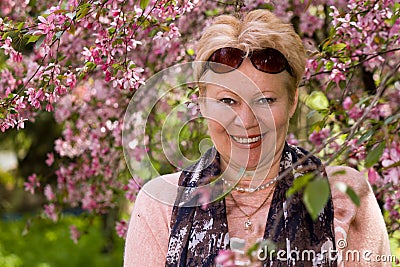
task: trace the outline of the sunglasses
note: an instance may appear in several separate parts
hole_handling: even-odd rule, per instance
[[[271,74],[276,74],[281,72],[287,70],[291,76],[293,76],[293,72],[287,60],[283,54],[277,50],[272,48],[264,48],[266,49],[256,50],[252,51],[248,56],[252,63],[255,68],[260,71]],[[208,66],[213,72],[218,73],[227,73],[236,69],[241,65],[247,53],[237,48],[229,47],[224,47],[217,50],[212,54],[208,60]],[[212,63],[219,63],[217,64],[210,64]]]

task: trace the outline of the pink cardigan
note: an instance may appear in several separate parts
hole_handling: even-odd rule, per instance
[[[337,247],[342,258],[339,262],[339,266],[391,266],[391,262],[383,262],[390,254],[389,240],[382,215],[370,186],[364,177],[354,169],[346,167],[326,167],[329,179],[334,207],[334,224]],[[174,190],[166,190],[166,183],[158,183],[160,179],[172,186],[177,184],[180,173],[167,174],[149,182],[139,193],[133,209],[126,240],[124,260],[124,266],[129,267],[150,266],[148,267],[164,266],[170,232],[169,225],[173,206],[163,203],[175,199]],[[238,238],[245,241],[245,249],[262,237],[266,216],[268,212],[269,202],[251,218],[258,225],[252,233],[246,232],[243,227],[244,215],[239,209],[235,208],[232,200],[227,196],[226,203],[230,238]],[[246,212],[250,213],[258,207],[259,203],[257,193],[266,194],[259,191],[251,194],[235,192],[234,198]],[[360,207],[355,206],[347,195],[338,190],[335,183],[342,182],[352,187],[361,199]]]

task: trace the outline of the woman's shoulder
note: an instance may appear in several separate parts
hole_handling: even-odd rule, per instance
[[[171,173],[160,175],[158,177],[151,179],[147,182],[145,184],[143,187],[155,186],[157,184],[166,182],[170,184],[177,185],[178,183],[179,178],[181,174],[181,172],[173,172],[175,173]]]
[[[349,251],[368,252],[368,259],[372,255],[390,255],[390,250],[389,241],[383,216],[371,187],[366,177],[360,172],[352,168],[344,166],[334,166],[326,168],[331,189],[334,208],[334,214],[335,236],[336,240],[346,240],[346,246],[344,251]],[[348,190],[339,183],[343,183],[354,191],[358,197],[360,205],[356,205],[350,197],[344,191]],[[367,263],[364,258],[364,266],[378,266],[378,264],[373,264]]]
[[[345,184],[347,186],[351,188],[360,196],[364,195],[372,191],[369,183],[366,178],[362,173],[355,169],[347,166],[326,166],[326,170],[328,177],[329,182],[333,191],[341,188],[341,184]]]
[[[177,193],[178,187],[178,182],[181,172],[176,172],[168,174],[161,175],[146,182],[141,189],[138,194],[137,200],[146,202],[149,201],[156,201],[161,204],[174,205]]]

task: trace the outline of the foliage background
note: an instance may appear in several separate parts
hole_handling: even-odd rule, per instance
[[[399,63],[400,4],[396,1],[386,0],[363,1],[321,0],[246,1],[132,0],[101,0],[28,1],[6,0],[0,2],[0,148],[1,156],[0,183],[0,200],[1,230],[9,234],[0,236],[0,260],[12,262],[8,266],[24,266],[33,259],[26,255],[26,244],[52,239],[52,245],[42,245],[44,253],[56,248],[54,244],[61,243],[65,251],[78,252],[82,249],[87,254],[108,255],[105,263],[122,256],[122,239],[116,238],[115,233],[124,238],[130,209],[140,185],[151,177],[142,164],[144,156],[149,155],[159,174],[174,171],[180,167],[166,160],[158,133],[170,107],[184,103],[194,119],[197,115],[195,90],[163,98],[147,124],[147,147],[135,144],[129,152],[137,162],[134,174],[130,174],[123,157],[121,134],[125,109],[134,92],[152,75],[173,64],[192,61],[196,52],[195,45],[204,27],[216,15],[226,13],[232,14],[256,8],[268,8],[286,21],[291,22],[302,37],[310,55],[301,90],[301,103],[290,128],[289,142],[297,143],[318,154],[327,164],[347,164],[361,171],[370,182],[382,209],[395,253],[399,246],[400,210],[399,178],[400,174],[399,107],[400,100]],[[207,135],[201,122],[187,125],[177,141],[184,154],[194,158],[199,156],[199,144]],[[63,266],[55,259],[38,256],[37,266]],[[96,262],[84,264],[85,259],[73,266],[101,266]],[[11,245],[11,234],[18,232],[22,235]],[[84,240],[88,240],[100,246],[87,246]],[[66,232],[71,235],[72,240],[65,240]],[[73,248],[72,243],[79,240],[77,247]]]

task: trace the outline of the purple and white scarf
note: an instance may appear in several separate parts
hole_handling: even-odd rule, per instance
[[[270,255],[262,262],[263,266],[337,266],[337,258],[326,251],[335,251],[335,241],[333,228],[334,212],[331,196],[317,219],[313,221],[302,201],[302,190],[286,198],[286,192],[292,185],[295,178],[310,172],[315,172],[327,179],[324,167],[320,160],[302,148],[285,144],[280,163],[280,175],[287,173],[277,182],[269,210],[263,238],[275,244],[275,251],[285,250],[287,254],[295,251],[301,254],[302,252],[313,253],[312,257],[296,259],[295,254],[283,261],[274,254]],[[219,250],[225,250],[230,248],[228,227],[225,202],[225,198],[217,198],[204,209],[200,206],[198,194],[194,193],[199,186],[212,183],[214,187],[213,193],[217,196],[222,193],[223,186],[221,179],[217,179],[221,173],[218,153],[213,147],[203,155],[198,162],[183,171],[179,179],[180,190],[171,217],[171,231],[165,266],[215,266],[214,261],[218,254]]]

